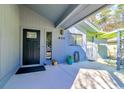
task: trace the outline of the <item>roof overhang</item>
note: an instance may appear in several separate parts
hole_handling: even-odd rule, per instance
[[[75,9],[72,9],[74,10],[67,15],[69,16],[67,16],[60,22],[56,25],[56,27],[60,27],[64,29],[66,29],[77,23],[85,18],[90,15],[102,8],[106,6],[105,4],[80,4],[82,5],[78,5]]]

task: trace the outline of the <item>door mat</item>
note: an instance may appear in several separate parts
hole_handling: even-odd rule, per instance
[[[34,72],[41,71],[45,71],[46,70],[44,66],[36,66],[32,67],[23,67],[19,68],[19,70],[15,73],[17,74],[21,74]]]

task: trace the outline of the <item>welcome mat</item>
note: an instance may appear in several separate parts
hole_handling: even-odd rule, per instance
[[[45,71],[46,70],[44,66],[36,66],[32,67],[23,67],[19,68],[19,70],[15,73],[17,74],[21,74],[34,72],[41,71]]]

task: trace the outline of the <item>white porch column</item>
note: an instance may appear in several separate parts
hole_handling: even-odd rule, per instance
[[[120,35],[121,37],[121,32],[119,30],[117,33],[117,63],[116,61],[117,66],[117,70],[120,70],[121,57],[121,49],[120,51],[121,45],[121,39]]]

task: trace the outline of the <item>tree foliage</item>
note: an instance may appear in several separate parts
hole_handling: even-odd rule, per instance
[[[87,20],[96,26],[101,29],[101,31],[109,32],[120,28],[124,28],[124,4],[120,4],[116,5],[112,5],[108,7],[106,7],[95,14],[90,16]]]

